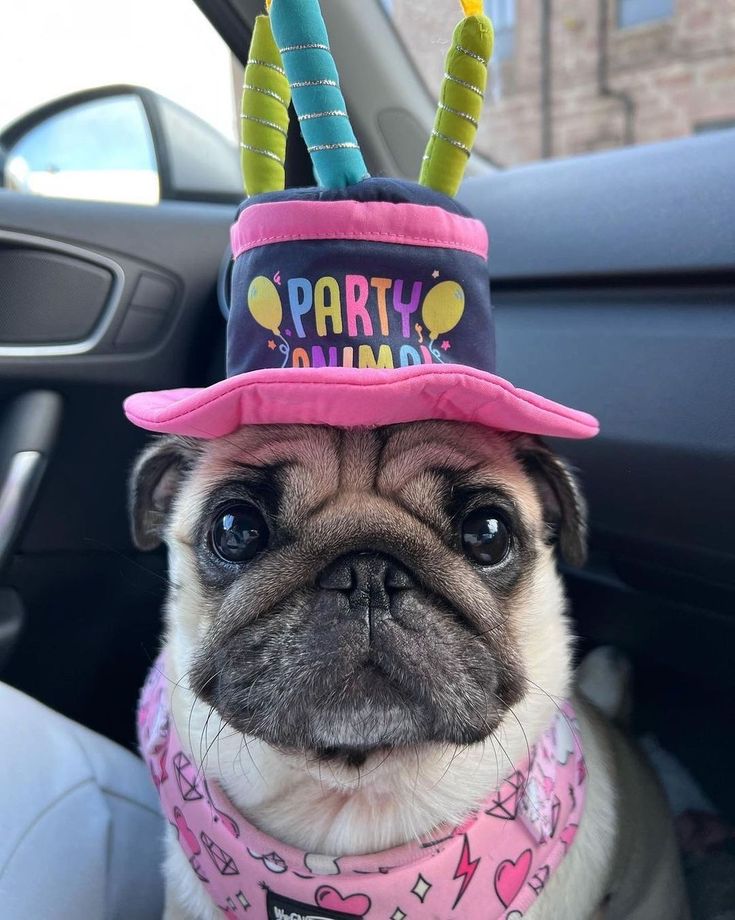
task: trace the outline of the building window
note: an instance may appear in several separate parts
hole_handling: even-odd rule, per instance
[[[716,131],[729,130],[735,128],[735,119],[723,119],[706,122],[701,122],[694,125],[694,132],[698,134]]]
[[[493,59],[499,61],[512,57],[515,43],[515,25],[516,19],[515,0],[489,0],[486,8],[493,23],[495,37]]]
[[[674,0],[618,0],[618,26],[622,28],[635,26],[645,23],[668,19],[673,17],[674,11]]]

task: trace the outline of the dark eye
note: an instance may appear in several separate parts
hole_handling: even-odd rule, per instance
[[[502,562],[508,554],[511,544],[511,532],[502,514],[493,508],[480,508],[470,513],[464,520],[461,527],[461,536],[463,548],[468,557],[477,564],[483,566],[495,566]]]
[[[210,543],[213,550],[222,560],[233,563],[246,563],[253,559],[267,544],[269,535],[267,526],[261,513],[254,507],[244,504],[236,504],[225,508],[217,514],[210,530]]]

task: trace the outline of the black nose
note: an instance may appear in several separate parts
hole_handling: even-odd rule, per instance
[[[384,606],[388,604],[392,593],[414,587],[414,582],[409,573],[396,561],[380,553],[356,552],[339,557],[318,576],[318,585],[324,589],[344,592],[356,597],[364,597],[372,605]]]

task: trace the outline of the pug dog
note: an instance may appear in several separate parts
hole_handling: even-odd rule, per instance
[[[428,421],[369,430],[303,426],[246,427],[227,438],[206,441],[162,436],[143,452],[132,475],[131,503],[134,543],[143,550],[168,545],[170,576],[164,640],[173,719],[182,727],[187,756],[204,775],[216,781],[251,824],[286,844],[331,858],[379,851],[422,838],[443,825],[462,822],[547,729],[562,700],[572,695],[572,638],[556,554],[577,565],[585,558],[585,504],[569,468],[537,438],[460,423]],[[672,920],[689,917],[671,823],[657,784],[632,747],[595,708],[574,699],[587,768],[586,806],[574,844],[523,919]],[[212,920],[223,915],[196,876],[170,828],[168,846],[165,920]]]

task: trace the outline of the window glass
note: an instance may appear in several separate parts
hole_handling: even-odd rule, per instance
[[[512,56],[514,48],[515,26],[515,0],[489,0],[487,7],[488,13],[493,21],[495,38],[494,56],[496,60],[503,60]]]
[[[5,169],[5,186],[14,190],[50,197],[67,197],[92,200],[110,200],[153,205],[159,201],[159,180],[156,159],[147,119],[140,98],[122,94],[79,104],[46,119],[31,129],[8,151]]]
[[[708,122],[701,122],[695,125],[695,133],[707,133],[713,131],[718,131],[735,129],[735,118],[731,119],[715,120]]]
[[[668,18],[673,15],[674,0],[618,0],[618,20],[621,27],[635,26],[644,23]]]
[[[42,105],[71,93],[109,85],[138,85],[162,95],[203,119],[232,145],[238,141],[239,123],[238,113],[242,71],[227,47],[192,0],[125,0],[124,4],[100,0],[38,0],[34,2],[14,2],[3,5],[0,35],[0,84],[7,90],[0,93],[0,129]],[[77,140],[82,130],[89,134],[92,154],[117,124],[126,135],[121,138],[120,151],[131,152],[134,139],[139,162],[131,156],[125,159],[125,169],[143,171],[150,167],[146,145],[128,135],[138,127],[121,103],[109,103],[106,108],[101,103],[87,110],[82,109],[55,125],[50,122],[43,138],[38,134],[36,142],[49,141],[48,132],[57,131],[57,153],[63,157],[65,140],[60,135],[61,126],[70,131],[68,142]],[[121,168],[119,164],[105,164],[110,168]],[[78,163],[79,143],[74,144]]]
[[[735,18],[731,4],[698,0],[566,0],[562,3],[545,3],[540,0],[485,0],[486,11],[494,20],[497,47],[491,64],[486,104],[475,149],[502,168],[547,157],[560,157],[687,136],[707,127],[723,126],[735,120]],[[458,0],[382,0],[432,98],[438,94],[451,33],[461,13]]]

